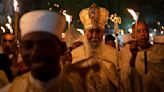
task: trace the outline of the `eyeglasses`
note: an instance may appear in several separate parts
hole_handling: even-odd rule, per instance
[[[13,41],[13,40],[2,39],[4,40],[2,41],[6,43],[8,41],[10,43],[14,42]]]

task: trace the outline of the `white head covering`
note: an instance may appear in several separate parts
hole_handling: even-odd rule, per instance
[[[41,31],[51,33],[55,35],[61,40],[62,38],[62,32],[63,32],[65,27],[65,23],[66,21],[64,16],[57,13],[46,10],[34,10],[36,11],[32,11],[25,14],[21,17],[20,22],[21,35],[22,37],[27,34],[32,32]]]
[[[128,34],[123,35],[123,41],[125,44],[132,40],[132,34],[130,33],[126,33]]]
[[[164,43],[164,35],[155,35],[153,38],[153,42],[156,43]]]

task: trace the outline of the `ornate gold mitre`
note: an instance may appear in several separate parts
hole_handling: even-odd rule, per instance
[[[82,10],[81,11],[79,15],[80,17],[80,19],[85,28],[86,29],[90,29],[95,28],[98,29],[96,28],[103,29],[105,28],[105,25],[108,20],[109,13],[107,9],[97,6],[96,5],[94,2],[89,8],[86,8]]]

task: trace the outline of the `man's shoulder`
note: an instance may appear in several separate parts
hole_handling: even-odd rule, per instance
[[[84,44],[83,43],[81,44],[75,48],[74,49],[73,48],[71,52],[73,61],[71,62],[74,63],[80,61],[84,59],[86,59],[86,54]]]
[[[164,46],[163,46],[159,44],[155,44],[149,48],[148,51],[149,53],[153,53],[154,54],[155,52],[155,55],[162,54],[164,54]]]
[[[22,91],[21,91],[23,87],[23,89],[24,89],[28,82],[27,83],[29,76],[28,78],[29,74],[30,73],[27,73],[14,79],[13,82],[8,85],[1,90],[0,91],[1,92],[24,92]]]
[[[153,47],[153,49],[164,49],[164,45],[158,44],[154,44]]]
[[[156,44],[158,45],[153,45],[149,50],[150,53],[153,54],[155,55],[153,56],[159,56],[157,57],[161,56],[164,57],[163,55],[164,53],[164,46],[160,45]]]
[[[115,52],[116,50],[116,48],[112,47],[113,46],[103,45],[103,52],[108,52],[106,51],[111,52]]]
[[[24,74],[20,76],[19,76],[13,80],[12,84],[19,83],[25,81],[29,79],[29,75],[31,74],[27,73],[25,74]]]

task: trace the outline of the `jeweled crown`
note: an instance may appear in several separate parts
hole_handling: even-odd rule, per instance
[[[94,2],[89,8],[86,8],[82,10],[81,11],[79,15],[80,17],[80,19],[85,28],[85,29],[98,28],[103,29],[105,28],[105,24],[107,23],[109,15],[109,13],[107,9],[97,6]]]

